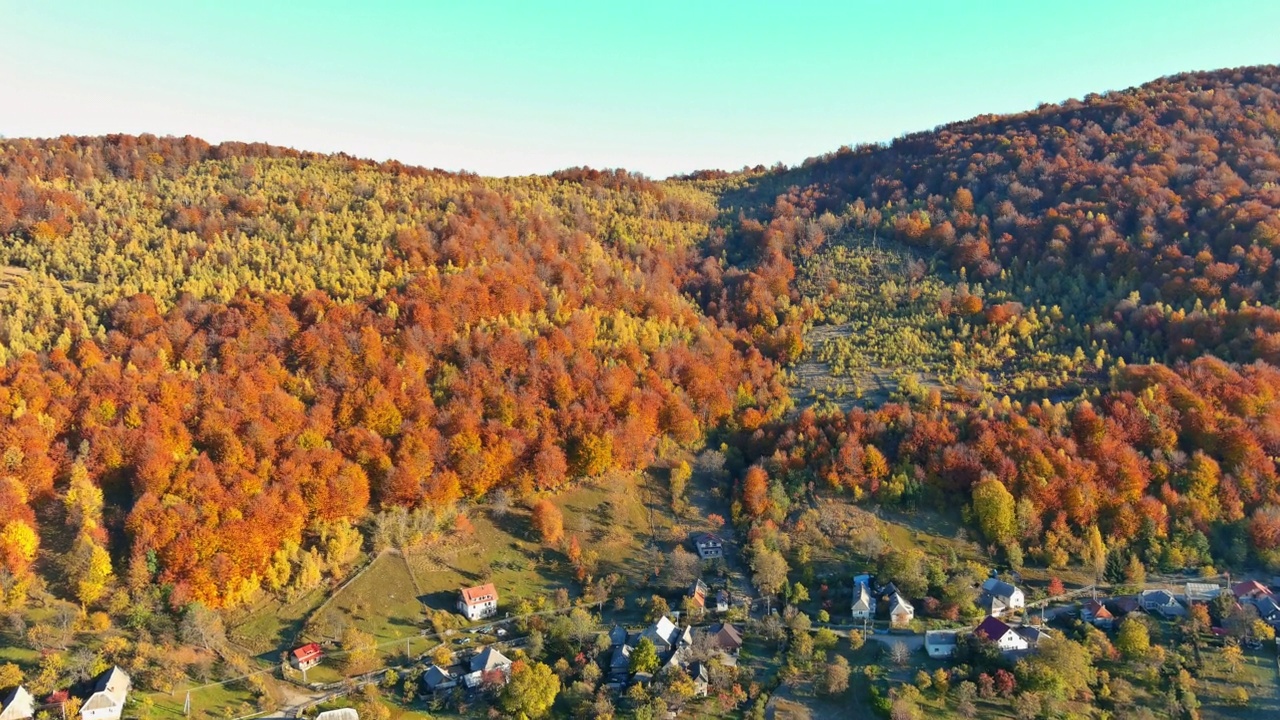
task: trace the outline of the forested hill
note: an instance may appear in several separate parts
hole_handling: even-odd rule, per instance
[[[942,388],[907,384],[891,404],[836,413],[811,411],[758,432],[748,447],[761,464],[741,487],[741,519],[762,529],[768,551],[771,525],[788,527],[789,499],[816,492],[908,507],[965,506],[985,540],[1016,564],[1107,563],[1110,578],[1123,582],[1134,565],[1174,570],[1214,563],[1280,566],[1280,488],[1275,459],[1280,453],[1280,318],[1275,247],[1280,241],[1280,68],[1269,66],[1174,76],[1141,86],[1009,116],[985,116],[897,139],[887,146],[847,148],[797,168],[696,178],[722,190],[721,203],[742,220],[728,231],[730,247],[767,236],[797,264],[807,300],[820,316],[842,320],[870,307],[907,307],[900,315],[920,330],[902,361],[930,354]],[[872,297],[850,290],[887,244],[907,252],[903,276]],[[823,357],[852,362],[875,353],[857,338],[837,337]]]
[[[1264,66],[1173,76],[1129,90],[1096,95],[1011,116],[984,116],[899,138],[887,146],[849,147],[784,171],[758,174],[729,185],[722,201],[766,222],[781,215],[819,216],[829,211],[860,230],[936,251],[973,280],[1013,280],[1017,293],[1071,307],[1110,348],[1131,358],[1192,358],[1206,351],[1243,362],[1257,357],[1280,362],[1280,317],[1272,306],[1278,301],[1274,247],[1280,239],[1280,68]],[[811,250],[815,233],[798,242]]]
[[[1012,116],[978,118],[877,146],[843,150],[787,170],[703,174],[660,182],[623,172],[576,169],[544,177],[493,179],[260,146],[144,136],[0,141],[0,589],[11,602],[36,573],[90,607],[117,587],[141,599],[158,586],[174,608],[194,599],[234,606],[260,591],[292,592],[320,582],[325,565],[350,549],[354,523],[396,508],[415,508],[422,524],[447,531],[453,502],[505,488],[522,494],[553,490],[576,477],[641,468],[667,447],[698,445],[714,427],[731,449],[732,471],[757,462],[739,485],[739,520],[773,533],[787,522],[791,499],[816,490],[903,504],[942,501],[1009,510],[998,522],[975,509],[990,542],[1054,562],[1086,552],[1086,528],[1099,528],[1113,548],[1172,565],[1209,558],[1208,535],[1243,541],[1246,517],[1256,518],[1252,549],[1280,547],[1275,456],[1280,455],[1280,388],[1270,365],[1239,369],[1205,358],[1194,368],[1146,366],[1214,355],[1229,362],[1280,361],[1280,316],[1272,245],[1280,241],[1280,69],[1265,67],[1181,76]],[[883,298],[931,306],[917,314],[941,342],[935,353],[971,381],[908,393],[881,407],[792,418],[782,369],[800,358],[809,321],[860,312],[840,287],[837,250],[870,237],[920,254]],[[1000,378],[994,368],[1015,357],[1027,360],[1026,376]]]
[[[93,605],[113,586],[171,588],[175,608],[195,598],[213,605],[236,604],[257,591],[305,591],[350,548],[351,528],[371,510],[421,509],[420,524],[446,523],[453,501],[503,488],[522,493],[555,489],[573,478],[645,466],[659,445],[696,443],[710,427],[778,413],[783,392],[767,329],[710,319],[682,290],[702,265],[701,246],[717,213],[714,196],[683,183],[658,184],[626,173],[571,170],[548,177],[489,179],[254,146],[144,136],[6,141],[0,146],[0,357],[0,560],[5,594],[18,596],[35,562],[65,595]],[[727,300],[763,282],[744,270],[698,284]]]

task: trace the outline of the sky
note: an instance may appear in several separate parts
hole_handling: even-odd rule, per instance
[[[199,136],[209,141],[252,141],[493,175],[544,173],[571,166],[624,167],[656,178],[701,169],[798,162],[845,145],[879,141],[983,113],[1016,112],[1086,94],[1124,88],[1177,72],[1280,62],[1280,3],[1275,0],[1040,1],[919,1],[765,2],[739,1],[542,2],[327,2],[0,0],[0,26],[8,28],[0,48],[0,135],[7,137],[141,133]]]

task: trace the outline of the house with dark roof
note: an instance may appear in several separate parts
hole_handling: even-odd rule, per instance
[[[81,706],[81,720],[117,720],[121,718],[131,685],[131,677],[118,667],[112,667],[97,678],[94,685],[94,692]]]
[[[687,670],[689,677],[693,680],[696,697],[705,697],[708,693],[710,678],[710,673],[708,668],[704,663],[698,662],[691,663]]]
[[[1010,626],[998,618],[988,616],[974,629],[974,634],[984,637],[995,643],[999,650],[1006,653],[1020,651],[1028,649],[1027,640]]]
[[[459,612],[472,621],[495,616],[498,610],[498,594],[493,583],[488,583],[483,585],[461,589],[457,605]]]
[[[1002,581],[997,578],[990,578],[984,582],[982,588],[983,592],[978,604],[985,609],[991,617],[1000,617],[1010,611],[1022,610],[1025,606],[1025,596],[1022,590],[1011,584]]]
[[[1115,618],[1120,619],[1132,614],[1142,612],[1143,608],[1138,598],[1134,596],[1121,596],[1106,600],[1105,605]]]
[[[18,686],[0,693],[0,720],[28,720],[35,715],[35,702],[33,696],[22,686]]]
[[[1158,614],[1166,618],[1173,618],[1185,616],[1187,612],[1185,607],[1181,604],[1173,593],[1162,589],[1143,590],[1139,595],[1138,599],[1140,607],[1145,611]]]
[[[729,623],[721,623],[711,627],[708,633],[712,644],[722,652],[736,657],[742,646],[743,639],[740,631],[733,625]]]
[[[318,664],[323,659],[324,653],[320,645],[316,643],[309,643],[292,650],[289,655],[289,659],[290,665],[299,670],[306,670]]]
[[[627,644],[628,638],[628,634],[626,629],[620,625],[614,624],[610,630],[609,633],[610,640],[613,647],[618,647]]]
[[[716,612],[721,613],[727,612],[730,608],[730,597],[728,591],[722,588],[716,591],[715,610]]]
[[[1260,619],[1273,626],[1280,625],[1280,603],[1273,595],[1269,595],[1255,601],[1254,605],[1257,610]]]
[[[957,646],[958,632],[953,630],[932,630],[925,633],[925,650],[929,657],[936,659],[953,657]]]
[[[440,667],[439,665],[434,664],[422,674],[420,682],[425,691],[432,693],[456,687],[457,683],[457,679],[448,669]]]

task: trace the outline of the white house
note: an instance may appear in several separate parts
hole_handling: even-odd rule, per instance
[[[995,643],[1001,652],[1010,652],[1027,650],[1029,646],[1027,639],[1022,636],[1007,624],[997,618],[988,616],[975,629],[974,634],[983,635]]]
[[[35,705],[33,696],[21,685],[0,696],[0,720],[27,720],[34,717]]]
[[[97,678],[94,687],[95,691],[84,703],[81,708],[81,720],[117,720],[121,718],[131,685],[131,679],[124,671],[117,667],[113,667]]]
[[[641,633],[641,638],[649,638],[653,643],[659,654],[687,648],[693,646],[692,633],[689,627],[682,629],[676,626],[668,617],[664,616]]]
[[[995,578],[990,578],[982,585],[983,595],[981,602],[988,610],[991,616],[996,617],[1003,615],[1006,610],[1015,611],[1025,607],[1025,596],[1022,590],[1015,586]]]
[[[925,648],[928,656],[935,659],[948,658],[954,655],[957,644],[957,632],[945,630],[926,631],[925,638]]]
[[[852,607],[852,617],[856,619],[870,619],[874,617],[876,605],[876,601],[870,592],[866,582],[856,582],[854,591]]]
[[[889,603],[889,615],[891,624],[895,626],[901,626],[909,624],[914,618],[914,607],[903,597],[899,593],[895,592],[890,596]]]
[[[459,611],[469,620],[474,621],[493,616],[497,614],[498,602],[498,595],[495,587],[491,582],[483,585],[474,587],[461,589],[457,606]]]
[[[695,537],[695,548],[701,559],[708,560],[723,557],[724,551],[724,541],[719,537],[713,534],[705,533]]]

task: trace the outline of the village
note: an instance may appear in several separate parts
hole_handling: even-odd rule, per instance
[[[289,649],[284,677],[322,692],[279,715],[351,720],[361,687],[393,684],[404,696],[435,710],[465,711],[499,703],[513,677],[540,657],[561,656],[555,666],[558,676],[591,678],[620,705],[661,697],[669,712],[733,691],[750,676],[738,673],[747,643],[755,642],[756,655],[781,654],[787,631],[844,636],[854,647],[869,643],[898,668],[933,667],[944,676],[982,666],[982,657],[999,657],[1006,666],[1035,655],[1047,640],[1084,624],[1115,636],[1128,624],[1175,623],[1200,618],[1208,635],[1225,643],[1256,649],[1273,640],[1280,621],[1280,599],[1273,584],[1250,579],[1233,583],[1199,578],[1129,587],[1110,594],[1091,584],[1053,594],[1022,586],[1016,573],[992,574],[973,590],[976,619],[949,621],[923,617],[917,608],[930,600],[902,592],[893,578],[855,572],[849,581],[844,612],[828,598],[812,620],[796,603],[775,606],[771,598],[753,597],[721,575],[694,579],[677,605],[655,595],[647,609],[647,624],[606,623],[587,606],[573,605],[531,616],[516,614],[492,582],[457,589],[454,608],[460,625],[440,635],[435,645],[392,668],[366,673],[337,685],[308,682],[308,675],[345,653],[330,640],[319,639]],[[36,699],[21,686],[1,691],[0,720],[27,720],[50,708],[73,709],[84,720],[120,720],[129,706],[130,677],[118,668],[110,668],[81,697]],[[729,545],[718,534],[697,532],[688,542],[706,569],[723,563]]]

